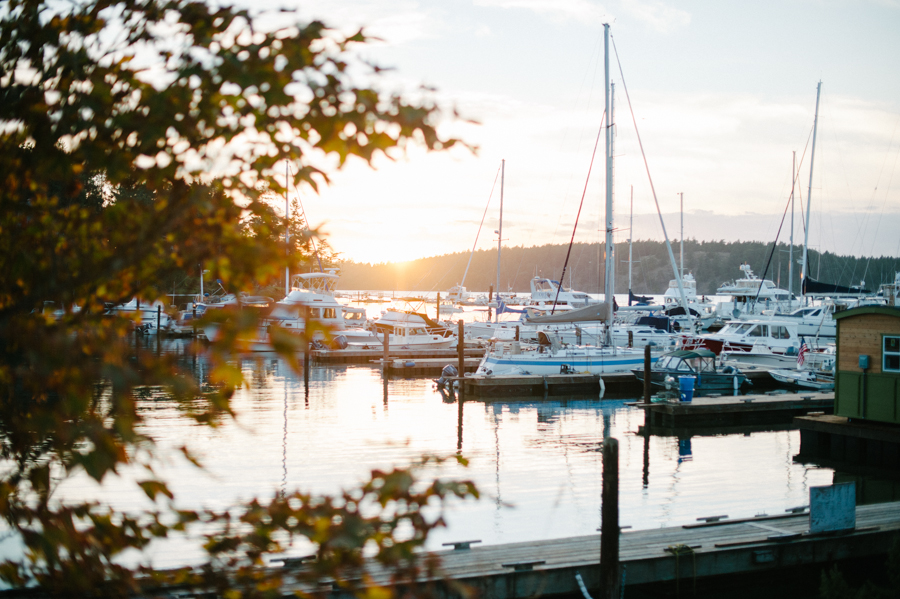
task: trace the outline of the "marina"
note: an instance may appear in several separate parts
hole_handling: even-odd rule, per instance
[[[731,519],[726,516],[710,517],[709,521],[651,530],[623,530],[619,539],[619,558],[624,596],[642,592],[691,596],[724,591],[734,586],[735,580],[752,576],[796,576],[810,566],[821,566],[848,561],[883,559],[891,546],[900,536],[900,502],[856,507],[854,529],[832,533],[810,533],[810,514],[804,507],[780,514]],[[460,548],[438,552],[447,578],[467,584],[484,599],[520,599],[537,596],[580,596],[579,577],[588,589],[600,589],[600,534],[572,538],[491,546],[477,545],[475,540],[460,544]]]

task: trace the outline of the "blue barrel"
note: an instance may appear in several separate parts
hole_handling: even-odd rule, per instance
[[[693,396],[696,377],[692,376],[679,376],[680,398],[682,402],[691,402]]]

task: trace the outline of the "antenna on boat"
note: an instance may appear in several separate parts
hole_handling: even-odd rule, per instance
[[[808,267],[807,263],[808,257],[808,241],[810,225],[811,189],[812,190],[815,148],[820,95],[822,82],[820,81],[817,86],[817,93],[812,144],[810,164],[810,174],[807,201],[807,209],[805,225],[803,260],[801,267],[801,292],[803,295],[803,305],[805,306],[807,302],[806,289],[807,284],[806,279],[808,275]]]

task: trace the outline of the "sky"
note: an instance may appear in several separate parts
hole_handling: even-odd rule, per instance
[[[528,246],[569,242],[583,191],[585,198],[575,240],[600,241],[605,202],[602,140],[587,184],[588,171],[603,112],[603,23],[608,22],[623,73],[611,54],[611,74],[615,89],[615,240],[664,238],[647,172],[648,168],[669,239],[680,239],[679,193],[683,193],[685,238],[772,241],[789,239],[791,185],[793,152],[799,165],[795,198],[795,242],[803,243],[800,193],[805,207],[810,185],[809,168],[817,82],[822,84],[812,186],[810,248],[843,254],[900,256],[900,35],[900,0],[790,0],[743,2],[712,0],[440,0],[323,0],[299,3],[300,19],[318,18],[345,32],[361,27],[382,41],[354,50],[359,57],[392,69],[381,84],[385,90],[415,92],[422,84],[436,88],[433,97],[448,110],[456,109],[463,118],[442,121],[441,131],[477,146],[477,153],[461,148],[432,154],[414,146],[394,160],[379,158],[373,167],[352,159],[317,196],[309,189],[299,191],[309,221],[326,231],[330,244],[346,258],[361,262],[399,261],[472,249],[486,205],[487,211],[477,248],[496,247],[500,200],[499,168],[504,159],[503,244]],[[635,122],[643,145],[647,168],[636,138]]]

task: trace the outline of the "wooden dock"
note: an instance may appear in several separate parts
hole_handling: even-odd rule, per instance
[[[313,360],[318,363],[333,364],[368,364],[372,362],[381,360],[384,356],[384,349],[345,349],[343,350],[314,350],[310,352]],[[445,360],[444,364],[451,363],[455,365],[458,359],[457,349],[414,350],[398,348],[389,348],[389,359],[413,360],[438,359]],[[484,354],[484,349],[479,347],[468,347],[464,349],[466,358],[481,358]]]
[[[685,526],[623,532],[620,537],[620,561],[624,567],[622,578],[626,589],[662,583],[678,585],[689,595],[693,582],[712,577],[762,573],[808,565],[830,565],[836,560],[886,555],[892,543],[900,537],[900,503],[857,506],[857,529],[839,534],[809,534],[809,514],[793,514],[703,523]],[[472,586],[481,599],[516,599],[544,595],[580,595],[575,573],[580,573],[588,589],[599,589],[599,534],[573,538],[483,547],[441,553],[444,567],[450,577]]]
[[[619,540],[619,558],[622,569],[621,580],[627,597],[646,589],[657,589],[653,596],[693,595],[692,589],[706,589],[727,577],[747,577],[757,589],[764,588],[776,574],[792,576],[804,568],[816,567],[814,589],[818,584],[818,571],[842,560],[881,560],[900,536],[900,502],[857,506],[855,529],[828,533],[809,533],[809,512],[794,513],[748,518],[702,522],[680,526],[621,532]],[[595,598],[600,587],[600,534],[591,534],[578,537],[485,546],[479,546],[475,540],[460,540],[452,550],[438,552],[446,578],[469,585],[479,599],[523,599],[544,596],[581,596],[577,575]],[[445,588],[435,596],[458,597],[458,592]],[[385,575],[370,571],[376,583],[385,581]]]
[[[844,462],[848,464],[870,466],[900,471],[900,426],[892,424],[861,420],[832,415],[796,417],[794,422],[800,430],[801,440],[800,451],[796,459],[800,461],[817,461],[824,459],[836,463]]]
[[[420,376],[436,377],[441,376],[443,368],[449,364],[458,367],[458,359],[454,357],[453,359],[447,358],[401,359],[391,359],[385,367],[385,372],[391,376],[401,376],[405,377]],[[464,364],[465,372],[474,372],[480,363],[481,359],[479,356],[474,358],[465,358]],[[374,362],[380,364],[381,360]]]
[[[813,412],[833,412],[834,392],[826,393],[784,393],[713,397],[694,397],[691,402],[674,401],[645,404],[638,402],[630,404],[645,410],[645,425],[652,428],[744,426],[783,423],[791,423],[795,417]]]
[[[606,396],[625,398],[641,397],[644,385],[630,372],[598,375],[582,374],[472,376],[460,379],[466,396],[486,397],[558,396],[578,393],[599,392],[601,377]],[[779,389],[779,383],[772,378],[767,369],[756,369],[745,373],[755,390]]]

